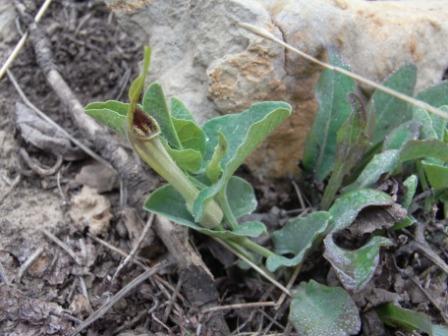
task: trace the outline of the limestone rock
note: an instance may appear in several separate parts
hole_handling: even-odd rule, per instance
[[[297,172],[297,164],[302,152],[306,136],[313,120],[317,106],[314,96],[314,89],[320,69],[278,46],[239,28],[234,24],[237,20],[254,24],[265,29],[311,55],[324,59],[327,47],[335,47],[354,71],[373,80],[381,81],[401,65],[412,62],[418,66],[419,74],[417,86],[419,90],[439,82],[448,64],[446,41],[448,40],[448,4],[441,0],[413,1],[380,1],[372,2],[357,0],[242,0],[188,1],[180,0],[106,0],[110,6],[134,32],[153,48],[152,80],[157,79],[163,86],[168,96],[177,96],[203,121],[212,116],[240,111],[258,100],[285,100],[292,104],[295,112],[248,161],[249,167],[262,176],[283,176]]]

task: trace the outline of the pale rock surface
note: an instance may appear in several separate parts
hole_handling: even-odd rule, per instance
[[[214,115],[241,111],[257,100],[285,100],[293,105],[294,115],[282,125],[248,161],[249,166],[257,173],[263,176],[286,176],[297,171],[297,164],[303,149],[305,138],[312,123],[317,106],[313,93],[320,69],[278,46],[235,26],[235,20],[251,23],[264,28],[302,50],[316,57],[325,58],[325,48],[335,47],[354,71],[376,81],[381,81],[401,65],[413,61],[419,68],[418,91],[439,82],[448,66],[448,2],[441,0],[411,1],[313,0],[192,0],[106,0],[108,4],[123,20],[132,32],[153,48],[152,78],[161,82],[168,96],[176,96],[183,100],[201,122]]]

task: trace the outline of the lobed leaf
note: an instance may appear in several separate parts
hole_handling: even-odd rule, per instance
[[[306,142],[303,159],[302,163],[305,169],[314,174],[314,178],[318,181],[323,181],[329,174],[333,167],[336,156],[336,142],[337,132],[351,113],[351,106],[347,99],[348,94],[355,91],[355,83],[351,78],[331,70],[323,70],[316,88],[316,96],[319,106],[313,125]],[[344,65],[338,55],[333,52],[329,52],[329,60],[331,64],[347,69],[349,69],[348,65]]]
[[[361,321],[357,307],[348,293],[340,287],[330,287],[323,285],[311,280],[309,283],[302,282],[297,289],[293,296],[290,308],[289,319],[300,336],[321,336],[325,335],[338,336],[344,336],[357,334],[360,330],[361,326]]]
[[[355,250],[346,250],[337,246],[334,242],[332,235],[328,235],[324,240],[325,249],[324,256],[331,264],[343,286],[348,290],[359,290],[366,286],[374,274],[379,262],[379,251],[381,246],[391,246],[392,242],[386,238],[376,236],[369,240],[370,241],[360,248]]]

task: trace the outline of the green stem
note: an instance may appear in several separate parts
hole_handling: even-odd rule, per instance
[[[231,230],[235,230],[239,225],[233,213],[227,198],[226,194],[227,184],[217,196],[217,200],[222,209],[226,220],[230,226]]]
[[[270,257],[275,255],[275,253],[268,249],[262,246],[250,239],[245,237],[238,241],[241,245],[247,249],[256,253],[266,258]]]
[[[325,189],[324,194],[321,201],[321,207],[323,210],[327,210],[331,205],[332,204],[337,193],[342,184],[343,179],[344,175],[344,171],[342,168],[340,169],[336,166]]]

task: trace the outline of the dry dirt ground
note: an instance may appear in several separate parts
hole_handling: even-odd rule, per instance
[[[143,222],[122,211],[120,200],[123,192],[115,175],[85,155],[56,132],[49,137],[36,118],[31,116],[10,80],[5,77],[0,84],[0,335],[69,335],[99,309],[149,267],[167,259],[167,250],[150,228],[140,245],[137,257],[117,273],[117,269],[139,239],[149,218],[147,214],[138,212]],[[59,70],[83,104],[96,100],[125,99],[127,86],[137,71],[142,48],[121,30],[115,18],[104,5],[96,1],[59,1],[53,3],[40,25],[51,41],[54,60]],[[81,332],[87,335],[214,335],[206,328],[213,312],[198,309],[186,299],[175,267],[169,266],[134,288]],[[359,307],[363,307],[364,335],[404,335],[383,328],[370,309],[378,302],[397,300],[410,308],[417,308],[432,315],[436,321],[441,321],[440,309],[447,313],[447,277],[428,260],[410,249],[402,248],[393,254],[383,255],[382,270],[367,289],[355,297]],[[233,256],[205,237],[193,236],[194,245],[213,274],[221,305],[276,301],[282,293],[251,272],[240,269]],[[75,137],[83,138],[48,84],[38,65],[32,45],[27,44],[10,70],[29,100]],[[295,334],[287,321],[287,300],[279,310],[262,306],[247,308],[223,309],[225,321],[234,334],[245,332]],[[296,215],[299,202],[288,181],[274,184],[257,182],[248,172],[240,171],[255,184],[260,201],[258,214],[271,228],[281,225],[289,215]],[[315,254],[303,268],[299,280],[313,279],[336,285],[335,277],[320,254]],[[446,236],[439,235],[444,223],[439,223],[432,228],[435,245],[446,251]],[[407,236],[395,237],[402,246],[407,247]],[[33,14],[37,7],[34,1],[27,1],[30,10]],[[286,272],[280,276],[285,283],[291,274]],[[5,47],[11,50],[16,40]]]

